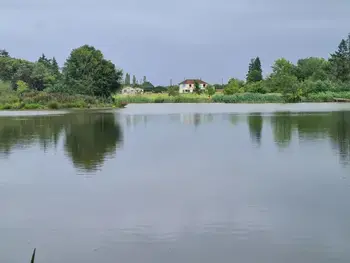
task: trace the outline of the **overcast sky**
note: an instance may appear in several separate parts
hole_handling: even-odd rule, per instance
[[[260,56],[265,74],[270,72],[270,67],[274,60],[282,56],[294,62],[299,58],[311,56],[328,57],[329,53],[334,51],[339,43],[350,31],[350,0],[193,0],[179,0],[173,1],[157,0],[28,0],[0,0],[0,47],[8,50],[12,56],[35,60],[43,53],[50,57],[55,56],[62,65],[72,49],[88,43],[102,50],[106,58],[112,60],[117,66],[141,79],[144,75],[155,84],[168,84],[172,77],[174,84],[186,78],[200,78],[212,83],[221,83],[222,77],[226,82],[229,77],[244,78],[251,58],[255,56]]]

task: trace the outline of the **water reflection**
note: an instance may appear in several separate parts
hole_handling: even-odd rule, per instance
[[[7,158],[15,149],[29,147],[38,144],[42,150],[46,151],[51,148],[57,146],[60,137],[64,138],[65,153],[70,157],[76,168],[86,171],[95,171],[98,167],[102,165],[105,159],[113,156],[118,145],[122,140],[122,133],[121,128],[113,113],[85,112],[77,112],[75,113],[57,116],[16,117],[4,117],[0,118],[0,154]]]
[[[259,145],[261,144],[261,140],[263,125],[263,118],[261,114],[262,113],[253,113],[248,116],[248,122],[250,135],[251,139],[254,144]]]
[[[45,150],[52,146],[56,146],[61,132],[63,127],[63,123],[61,117],[47,116],[41,117],[21,117],[17,118],[9,117],[4,117],[0,118],[0,152],[5,155],[9,155],[14,149],[26,147],[38,141],[40,144],[41,148]]]
[[[208,123],[212,122],[214,118],[213,114],[207,114],[193,113],[190,113],[186,114],[180,114],[180,119],[181,123],[186,124],[194,125],[196,127],[204,123]]]
[[[86,171],[95,171],[104,164],[105,158],[112,158],[123,139],[122,129],[115,113],[89,112],[76,112],[70,114],[55,116],[36,116],[0,117],[0,158],[6,158],[15,150],[37,145],[45,152],[59,145],[60,138],[62,138],[65,152],[76,168]],[[336,152],[342,164],[350,164],[350,112],[344,111],[335,111],[337,112],[309,113],[276,112],[272,114],[254,113],[248,115],[234,114],[209,114],[195,113],[147,116],[149,115],[122,115],[125,125],[135,127],[139,124],[147,128],[147,122],[152,126],[155,122],[164,124],[163,121],[198,127],[203,124],[218,125],[231,123],[232,129],[241,130],[240,136],[249,135],[252,144],[260,146],[264,140],[263,134],[267,135],[268,141],[271,133],[275,144],[282,149],[289,147],[293,139],[298,139],[300,143],[311,142],[318,140],[326,140],[330,142],[332,147]],[[237,125],[240,123],[247,123],[247,126]]]
[[[328,139],[331,143],[332,147],[336,152],[339,157],[342,164],[350,164],[350,112],[336,111],[337,112],[315,113],[299,113],[295,114],[289,113],[276,113],[271,116],[271,122],[275,143],[280,147],[287,148],[292,139],[293,130],[297,130],[300,143],[309,142],[315,142],[318,140],[324,140]]]
[[[76,167],[88,171],[94,171],[101,166],[106,158],[113,158],[118,144],[121,140],[122,136],[121,128],[115,119],[115,115],[111,113],[105,114],[98,114],[82,113],[66,120],[65,127],[65,150],[71,158]]]
[[[281,148],[287,148],[289,145],[292,139],[292,118],[291,113],[287,112],[279,112],[281,113],[276,113],[271,116],[271,122],[273,135],[275,143]]]

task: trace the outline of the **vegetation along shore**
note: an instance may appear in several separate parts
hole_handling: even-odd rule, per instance
[[[225,84],[217,84],[209,85],[204,89],[199,87],[200,80],[195,80],[193,93],[189,94],[184,94],[179,91],[179,86],[164,87],[158,86],[154,87],[144,76],[143,84],[138,84],[134,75],[130,84],[130,75],[126,73],[124,85],[143,89],[145,93],[132,95],[122,94],[116,94],[114,97],[116,101],[127,103],[199,103],[203,102],[226,103],[277,103],[300,102],[327,102],[340,101],[344,102],[350,99],[350,33],[346,39],[342,39],[336,51],[327,59],[315,57],[311,57],[299,59],[296,65],[284,58],[277,59],[272,66],[272,73],[268,75],[264,78],[260,58],[257,57],[251,60],[245,80],[240,80],[236,78],[232,78]]]
[[[86,45],[73,50],[66,61],[62,70],[60,70],[55,58],[50,59],[43,55],[35,62],[25,60],[12,57],[6,50],[0,50],[0,109],[49,109],[72,108],[89,108],[122,107],[125,105],[116,103],[111,96],[121,88],[122,71],[116,68],[112,62],[105,59],[102,52],[91,46]]]
[[[318,102],[347,101],[350,97],[350,33],[346,39],[342,39],[337,49],[328,59],[313,57],[299,59],[296,65],[284,58],[277,59],[272,66],[272,73],[264,78],[260,58],[251,59],[245,81],[233,77],[225,84],[202,85],[202,80],[193,80],[193,86],[188,94],[183,94],[178,85],[164,86],[154,86],[145,76],[139,83],[134,75],[131,79],[129,72],[123,78],[123,72],[110,61],[104,58],[102,52],[91,46],[85,45],[73,50],[61,70],[55,58],[48,58],[43,54],[37,61],[33,62],[12,57],[6,50],[0,50],[0,109],[46,109],[79,108],[122,107],[129,103],[261,103]],[[122,90],[128,87],[136,90],[135,94],[122,94]]]

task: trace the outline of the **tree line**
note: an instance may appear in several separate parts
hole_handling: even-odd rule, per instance
[[[159,93],[164,92],[171,94],[177,94],[178,87],[155,86],[144,76],[142,80],[138,81],[135,75],[126,74],[124,80],[122,70],[117,68],[110,60],[105,59],[101,51],[88,44],[72,50],[61,71],[55,58],[47,58],[44,54],[34,62],[12,57],[6,50],[0,50],[0,80],[11,83],[12,89],[43,91],[106,97],[110,96],[124,86],[140,87],[147,91]],[[262,64],[259,57],[254,58],[250,61],[246,79],[242,80],[231,78],[226,85],[216,85],[208,87],[207,94],[211,97],[217,88],[223,88],[224,94],[229,95],[240,93],[278,93],[283,94],[287,101],[299,101],[311,94],[326,92],[350,91],[350,33],[346,38],[341,40],[337,50],[331,54],[328,59],[313,57],[299,59],[295,64],[284,58],[277,59],[272,66],[272,73],[263,78]],[[195,89],[196,93],[201,93],[202,89]]]
[[[282,93],[290,101],[300,101],[302,97],[312,93],[317,93],[331,91],[335,92],[340,91],[350,91],[350,33],[347,38],[341,40],[337,50],[330,55],[329,59],[315,57],[311,57],[300,59],[295,64],[284,58],[277,59],[272,66],[272,73],[263,78],[263,73],[260,58],[257,57],[251,60],[245,81],[234,78],[231,78],[228,83],[224,87],[224,93],[228,95],[238,93],[248,92],[255,93]],[[220,85],[215,86],[220,88]]]
[[[71,54],[67,59],[61,71],[55,58],[48,58],[43,54],[37,61],[33,62],[26,60],[13,57],[5,50],[0,50],[0,80],[4,82],[10,82],[12,89],[16,90],[18,89],[40,91],[56,92],[72,94],[77,94],[93,96],[109,97],[121,87],[121,82],[123,74],[122,70],[118,69],[110,60],[105,59],[101,51],[89,45],[85,45],[72,50]]]

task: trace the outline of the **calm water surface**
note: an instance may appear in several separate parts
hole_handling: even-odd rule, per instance
[[[24,113],[0,112],[0,262],[28,262],[33,248],[38,248],[37,263],[88,262],[112,263],[117,262],[139,263],[188,262],[267,262],[350,262],[350,104],[249,105],[160,104],[156,105],[130,105],[122,111],[94,111],[33,115]]]

